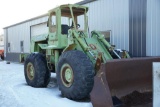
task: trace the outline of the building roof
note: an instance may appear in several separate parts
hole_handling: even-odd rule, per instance
[[[12,25],[4,27],[3,29],[4,29],[14,26],[24,23],[30,21],[43,17],[47,16],[49,14],[47,13],[42,15],[29,19],[26,20]]]
[[[47,16],[48,16],[48,13],[42,15],[29,19],[26,20],[12,25],[4,27],[3,29],[4,29],[18,25],[26,22],[34,20],[40,18]],[[94,1],[98,1],[96,0],[84,0],[82,1],[81,1],[77,3],[74,4],[83,5]]]
[[[94,1],[98,1],[96,0],[85,0],[81,1],[75,4],[83,5]]]

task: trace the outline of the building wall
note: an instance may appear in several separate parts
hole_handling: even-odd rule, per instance
[[[20,24],[7,28],[7,37],[8,41],[7,41],[6,45],[8,48],[8,43],[10,43],[10,53],[19,53],[20,51],[20,41],[24,41],[24,53],[29,53],[30,51],[30,34],[31,36],[30,32],[31,34],[30,26],[35,25],[41,23],[45,23],[48,19],[47,15],[46,17],[44,17],[34,20]]]
[[[160,41],[160,29],[159,31],[160,25],[160,1],[158,0],[139,0],[139,2],[135,2],[135,0],[95,0],[95,1],[87,3],[88,4],[82,4],[89,7],[88,18],[89,30],[90,32],[94,30],[103,31],[111,31],[111,44],[115,44],[117,49],[118,48],[124,49],[133,53],[135,53],[135,56],[159,56],[160,54],[160,49],[158,49],[160,44],[159,39]],[[21,53],[20,48],[20,41],[24,41],[24,53],[29,53],[30,51],[30,37],[31,35],[40,34],[43,32],[37,30],[43,28],[46,33],[47,29],[46,27],[45,29],[47,19],[49,17],[45,16],[40,18],[39,18],[26,22],[9,27],[4,29],[4,35],[8,35],[4,38],[6,39],[5,48],[7,51],[6,55],[7,54],[9,55],[8,59],[13,58],[12,55],[17,57],[14,58],[18,58],[19,54]],[[84,23],[81,18],[83,18],[81,16],[79,24],[83,27],[83,23]],[[8,43],[10,43],[11,47],[10,52],[8,52]],[[132,2],[134,2],[136,7],[132,8],[132,6],[134,6]],[[62,19],[63,21],[61,22],[66,22],[66,19]],[[135,28],[135,30],[131,31],[132,28]],[[146,14],[142,14],[145,10]],[[132,37],[136,37],[132,40],[131,39]],[[133,19],[133,22],[131,22],[131,19]],[[141,7],[144,6],[144,8]],[[133,11],[130,10],[135,10]],[[134,48],[132,47],[135,46]]]
[[[139,1],[131,0],[99,0],[92,2],[85,4],[85,5],[89,7],[88,18],[89,16],[89,25],[90,31],[95,30],[103,31],[110,30],[112,31],[111,39],[111,43],[116,45],[116,47],[130,51],[133,55],[134,56],[160,56],[160,50],[159,48],[160,44],[159,39],[160,41],[160,29],[159,31],[160,25],[160,1],[158,0],[137,0]],[[135,7],[134,8],[130,7],[134,5],[133,2],[135,3]],[[130,28],[134,28],[132,33],[132,31],[128,29]],[[135,11],[130,12],[131,8]],[[133,16],[131,16],[131,12],[132,13]],[[129,21],[132,20],[133,22]]]
[[[138,57],[142,56],[142,57],[146,56],[146,18],[147,4],[147,0],[129,0],[129,52],[132,53],[133,56]]]
[[[148,4],[147,2],[147,31],[146,35],[147,33],[146,40],[147,44],[146,48],[146,52],[147,56],[160,56],[160,47],[159,49],[160,43],[160,0],[147,0]]]
[[[43,16],[45,17],[38,18],[30,21],[26,21],[26,22],[11,26],[4,29],[5,41],[5,59],[11,61],[19,62],[19,57],[21,53],[26,53],[26,54],[30,53],[30,41],[31,37],[30,39],[31,33],[31,26],[36,25],[41,23],[45,23],[48,19],[48,16]],[[23,41],[23,52],[21,52],[21,49],[20,42]],[[10,43],[10,49],[8,48],[9,46]]]
[[[94,30],[103,31],[111,30],[111,43],[117,46],[116,47],[116,48],[120,48],[122,49],[129,50],[129,0],[96,0],[98,1],[91,2],[87,4],[84,5],[89,7],[88,17],[89,23],[89,27],[90,31]]]

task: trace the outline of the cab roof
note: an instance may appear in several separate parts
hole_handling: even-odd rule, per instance
[[[55,13],[57,10],[61,10],[61,16],[64,16],[71,17],[70,7],[71,9],[72,7],[73,14],[76,16],[82,15],[86,12],[87,14],[88,8],[88,7],[75,4],[65,4],[67,5],[62,5],[50,10],[49,9],[49,13],[51,13],[55,15]]]

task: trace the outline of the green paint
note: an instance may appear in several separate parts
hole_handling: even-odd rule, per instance
[[[104,63],[108,60],[114,59],[110,53],[114,51],[114,47],[111,46],[109,42],[106,41],[104,37],[101,33],[97,31],[93,31],[90,38],[89,39],[88,26],[88,19],[87,15],[88,7],[83,6],[79,5],[73,5],[69,4],[67,5],[62,5],[49,11],[48,14],[49,17],[47,25],[48,25],[48,34],[44,34],[33,37],[31,41],[31,52],[39,52],[46,53],[47,63],[55,65],[55,68],[57,68],[57,64],[59,59],[59,57],[63,52],[71,50],[78,50],[82,51],[89,57],[92,62],[95,67],[96,65],[97,60],[100,56],[101,62],[99,63]],[[62,30],[63,30],[61,25],[63,24],[61,21],[61,17],[68,17],[68,25],[75,25],[68,29],[68,34],[62,34]],[[84,17],[84,29],[80,31],[77,27],[75,27],[78,23],[78,18],[76,17],[83,15]],[[65,77],[68,82],[69,82],[71,74],[69,70],[67,68],[66,72]],[[125,57],[128,58],[130,57],[126,51],[125,52]],[[56,16],[56,20],[52,20],[52,16]]]
[[[73,75],[71,74],[73,74],[71,69],[67,68],[65,72],[65,77],[67,81],[67,82],[71,82],[71,81],[73,77]]]

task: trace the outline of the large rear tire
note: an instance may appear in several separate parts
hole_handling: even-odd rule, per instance
[[[72,50],[74,51],[68,51],[62,54],[59,59],[57,70],[57,81],[59,86],[60,92],[61,90],[62,95],[70,99],[77,100],[83,99],[84,98],[88,96],[91,91],[93,87],[94,81],[94,70],[93,65],[89,58],[82,52],[77,50]]]
[[[48,69],[46,60],[44,56],[42,55],[44,54],[36,53],[32,53],[26,58],[24,66],[24,73],[27,84],[33,87],[46,87],[48,84],[50,80],[50,73]]]

